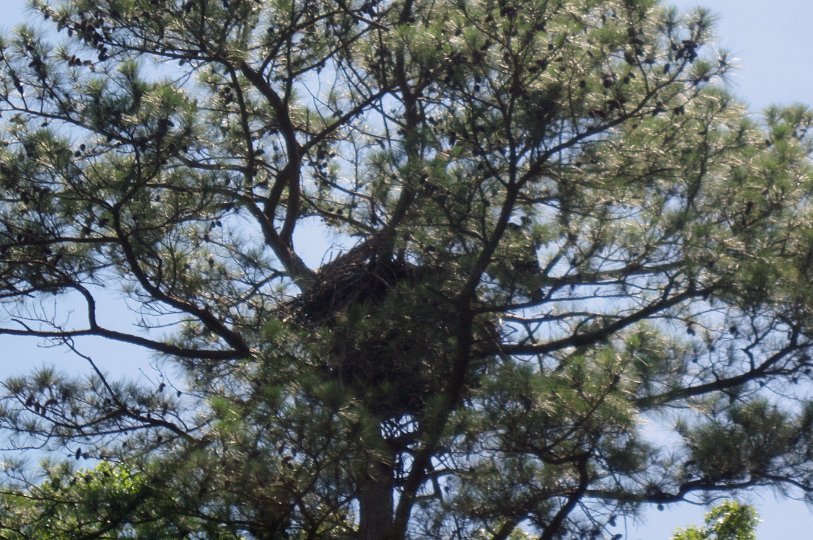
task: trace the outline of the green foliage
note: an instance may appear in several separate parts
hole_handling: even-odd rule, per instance
[[[160,490],[160,480],[148,477],[150,473],[137,473],[117,465],[102,461],[95,468],[73,470],[63,465],[48,468],[45,480],[30,489],[6,492],[0,500],[0,517],[2,524],[3,539],[43,539],[64,540],[89,537],[142,538],[181,537],[193,531],[210,539],[239,539],[218,526],[213,526],[191,516],[180,515],[173,510],[171,498],[164,500],[154,498],[154,494]]]
[[[753,507],[741,504],[735,501],[726,501],[714,507],[705,517],[706,526],[702,528],[694,527],[679,530],[672,536],[672,540],[756,540],[756,527],[759,521],[757,514]]]
[[[2,522],[5,536],[257,538],[614,538],[618,515],[635,513],[642,505],[694,500],[765,486],[809,497],[813,490],[813,406],[795,386],[810,382],[813,308],[813,178],[810,110],[802,105],[770,108],[758,121],[723,87],[731,62],[712,46],[713,16],[702,8],[683,14],[654,0],[390,0],[32,0],[44,24],[19,28],[0,42],[0,334],[43,341],[87,361],[88,376],[47,368],[5,382],[0,424],[12,447],[98,461],[96,469],[75,471],[62,462],[39,476],[23,463],[7,459]],[[90,336],[143,348],[161,359],[161,371],[131,382],[111,381],[85,349]]]

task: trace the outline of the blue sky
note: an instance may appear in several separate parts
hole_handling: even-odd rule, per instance
[[[745,101],[758,110],[772,103],[786,104],[799,101],[813,104],[813,76],[810,72],[812,62],[813,36],[810,26],[813,21],[813,3],[800,0],[775,0],[768,2],[757,0],[712,0],[705,2],[680,0],[672,3],[684,9],[700,5],[711,8],[718,17],[716,33],[719,45],[733,52],[735,57],[739,59],[740,68],[732,79],[732,90]]]
[[[730,80],[730,89],[747,103],[755,114],[770,104],[813,103],[813,2],[806,0],[711,0],[704,2],[681,1],[672,2],[683,10],[699,5],[709,7],[719,17],[717,28],[718,45],[734,53],[740,67]],[[813,514],[801,503],[776,499],[770,492],[761,492],[753,495],[750,501],[757,506],[763,522],[758,533],[760,540],[786,539],[791,540],[809,537],[813,528]],[[705,509],[683,506],[676,508],[668,508],[663,512],[652,510],[645,513],[643,524],[628,523],[625,538],[632,540],[667,540],[676,527],[701,523]],[[50,360],[66,370],[75,369],[79,365],[66,354],[36,347],[31,344],[23,345],[8,339],[0,339],[0,347],[5,353],[0,361],[0,375],[29,369]],[[125,347],[90,341],[84,347],[102,359],[105,368],[119,372],[126,365],[136,365],[137,354]],[[0,29],[7,30],[24,19],[24,0],[0,0]]]

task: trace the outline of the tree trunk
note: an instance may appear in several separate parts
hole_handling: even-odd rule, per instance
[[[378,457],[367,465],[366,471],[362,474],[358,481],[360,516],[359,540],[388,540],[393,538],[393,490],[394,486],[392,462],[386,463]]]

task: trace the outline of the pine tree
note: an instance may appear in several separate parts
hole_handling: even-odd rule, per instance
[[[84,378],[46,369],[7,382],[0,422],[12,443],[100,461],[87,485],[123,474],[138,496],[116,484],[95,489],[91,511],[66,485],[77,475],[67,464],[51,465],[39,479],[29,468],[8,466],[3,532],[35,530],[37,520],[79,507],[79,518],[59,521],[64,537],[97,534],[137,535],[147,521],[175,535],[205,538],[406,538],[617,537],[616,520],[648,503],[662,505],[765,485],[806,497],[813,491],[813,408],[798,385],[810,383],[811,258],[813,253],[810,111],[802,106],[770,109],[758,122],[724,88],[731,61],[710,46],[713,16],[703,8],[682,14],[653,0],[287,0],[34,0],[45,25],[20,28],[2,44],[0,184],[0,300],[5,311],[0,334],[44,340],[82,356],[94,372]],[[80,344],[91,335],[142,347],[182,374],[157,384],[110,381]],[[114,290],[137,322],[128,332],[105,318],[97,306]],[[320,235],[343,247],[313,256]],[[53,304],[79,306],[68,320]]]

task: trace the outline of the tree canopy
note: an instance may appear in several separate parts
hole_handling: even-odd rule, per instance
[[[756,512],[753,507],[733,501],[725,501],[708,512],[705,519],[706,526],[701,528],[693,527],[678,530],[673,536],[671,540],[756,540],[755,530],[759,520]]]
[[[7,462],[0,530],[24,537],[54,515],[65,538],[165,534],[201,538],[620,538],[616,522],[647,504],[670,504],[763,486],[808,499],[813,491],[813,406],[804,393],[810,380],[813,237],[812,112],[803,106],[770,108],[758,121],[725,89],[731,60],[712,46],[713,17],[705,8],[683,13],[652,0],[32,0],[41,21],[2,39],[0,62],[0,334],[62,346],[88,362],[88,377],[46,368],[5,382],[0,425],[11,444],[97,460],[97,469],[76,473],[68,461],[37,470]],[[138,346],[163,360],[165,379],[111,381],[82,344],[89,335]],[[113,297],[126,305],[132,324],[126,327],[98,306]]]

